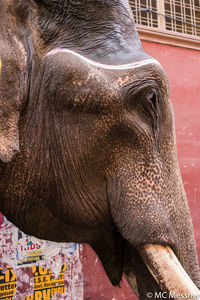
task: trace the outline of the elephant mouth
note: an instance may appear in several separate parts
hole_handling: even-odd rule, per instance
[[[145,264],[153,277],[163,291],[167,291],[169,294],[169,298],[184,299],[182,298],[193,299],[200,299],[200,291],[193,282],[188,275],[182,266],[171,248],[167,246],[148,244],[141,246],[137,249],[141,256]],[[136,295],[137,293],[137,284],[134,288],[134,284],[133,282],[132,287],[134,291],[136,288]]]

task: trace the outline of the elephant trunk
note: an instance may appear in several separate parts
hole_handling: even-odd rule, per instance
[[[179,295],[184,295],[189,299],[200,297],[200,275],[191,218],[188,205],[181,178],[179,169],[176,162],[173,163],[170,172],[161,160],[145,164],[144,168],[139,161],[141,170],[136,174],[126,177],[123,172],[123,177],[118,176],[109,181],[108,196],[110,200],[111,214],[122,236],[127,242],[124,257],[124,271],[130,284],[135,291],[139,293],[140,299],[147,299],[147,292],[164,292]],[[131,168],[133,169],[138,170],[138,168]],[[136,286],[134,275],[136,278]]]

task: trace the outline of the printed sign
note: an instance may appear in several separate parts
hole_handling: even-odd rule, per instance
[[[45,256],[43,252],[45,250],[46,246],[44,241],[37,239],[33,237],[30,237],[23,235],[19,230],[18,235],[18,239],[16,242],[16,258],[17,264],[18,266],[22,265],[31,264],[35,264],[36,262],[45,260]]]
[[[52,299],[55,294],[60,293],[58,294],[63,294],[65,293],[64,280],[64,273],[66,269],[66,265],[63,265],[57,278],[53,275],[51,270],[50,269],[46,269],[40,266],[34,266],[32,267],[34,282],[34,294],[31,295],[26,297],[26,300],[48,300]]]
[[[12,300],[13,295],[15,294],[16,282],[16,275],[14,272],[13,268],[12,268],[8,266],[6,271],[5,274],[1,272],[3,271],[0,268],[0,299],[8,300]]]
[[[16,262],[17,266],[28,265],[33,265],[37,263],[43,263],[50,257],[57,255],[58,253],[65,252],[68,256],[69,258],[74,254],[77,249],[77,245],[74,243],[67,244],[61,243],[59,244],[42,240],[40,240],[32,236],[30,236],[26,235],[19,230],[18,229],[16,244]]]

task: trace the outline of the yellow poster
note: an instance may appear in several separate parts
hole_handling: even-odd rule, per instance
[[[8,266],[6,271],[4,274],[0,268],[0,299],[5,300],[12,300],[13,295],[15,294],[16,282],[16,275],[14,272],[13,268],[12,268]]]
[[[34,282],[34,293],[31,295],[26,297],[26,300],[49,300],[53,298],[53,297],[56,293],[63,294],[65,293],[64,280],[64,273],[66,269],[66,265],[63,265],[57,278],[53,275],[51,270],[50,269],[46,269],[41,266],[34,266],[32,267]]]

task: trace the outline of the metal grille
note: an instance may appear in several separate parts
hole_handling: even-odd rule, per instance
[[[200,27],[198,27],[200,24],[200,1],[198,0],[165,0],[165,14],[169,16],[170,17],[166,17],[166,29],[178,32],[183,33],[194,35],[199,35],[200,37]]]
[[[138,25],[139,24],[151,27],[155,27],[176,32],[188,34],[198,36],[200,36],[200,0],[145,0],[129,0],[130,4],[133,10],[135,21]]]
[[[158,27],[158,18],[157,14],[153,13],[150,13],[146,11],[147,8],[157,11],[157,1],[155,0],[129,0],[129,2],[134,12],[134,15],[135,21],[137,24],[144,25],[152,27]]]

